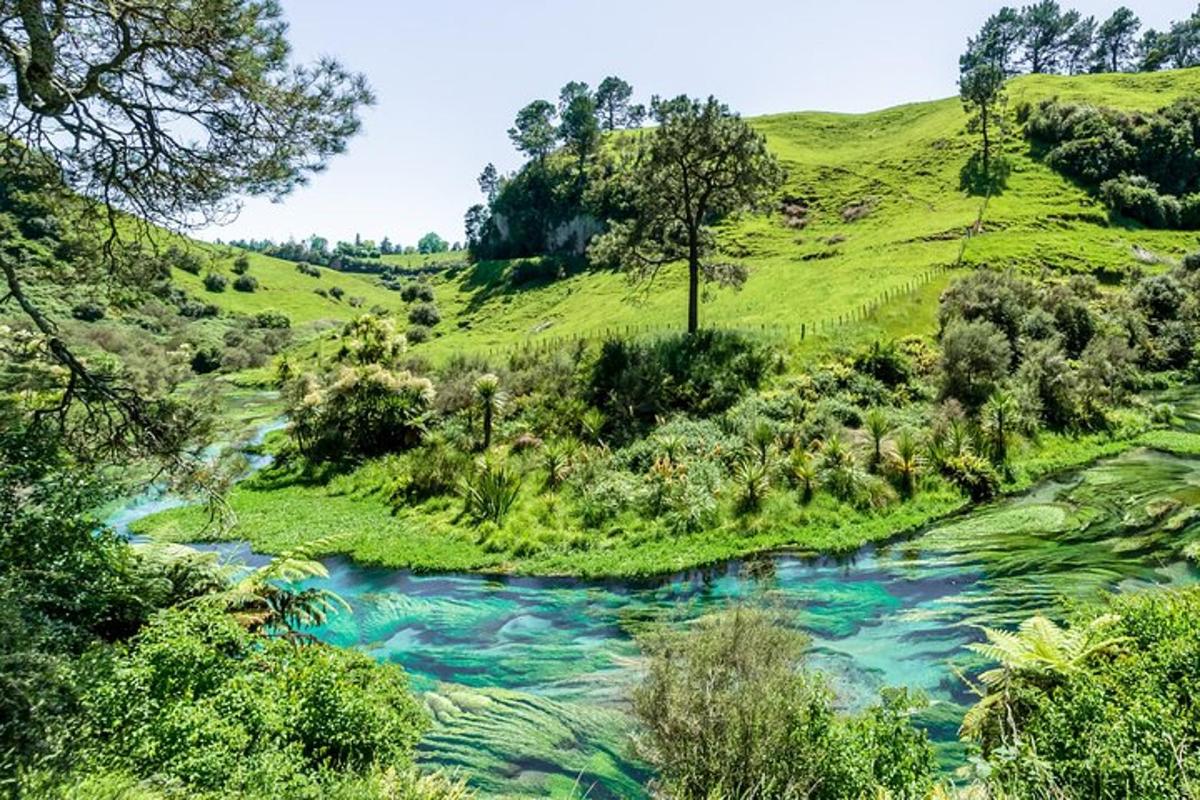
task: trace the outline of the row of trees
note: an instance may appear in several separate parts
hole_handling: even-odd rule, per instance
[[[1140,68],[1143,63],[1137,34],[1141,26],[1139,18],[1127,7],[1118,8],[1107,20],[1099,22],[1093,17],[1083,17],[1077,10],[1063,10],[1055,0],[1042,0],[1035,4],[1018,9],[1006,6],[988,18],[977,35],[969,39],[967,52],[962,59],[963,70],[987,63],[1008,77],[1023,72],[1072,74]]]
[[[403,246],[394,243],[386,236],[379,242],[356,235],[353,241],[338,241],[331,246],[329,239],[315,234],[299,242],[293,239],[278,243],[269,239],[233,240],[228,243],[236,247],[300,263],[310,263],[337,268],[339,264],[378,259],[385,255],[400,254],[433,254],[461,250],[463,245],[458,241],[452,244],[435,232],[429,232],[420,238],[416,245]]]
[[[641,126],[646,116],[646,106],[632,103],[633,87],[620,77],[610,76],[601,81],[594,93],[586,82],[572,81],[563,86],[556,105],[543,99],[533,101],[519,111],[508,134],[516,149],[531,159],[542,160],[560,143],[582,157],[591,153],[598,145],[600,133]]]
[[[1142,32],[1142,22],[1132,10],[1123,5],[1102,21],[1072,9],[1064,9],[1054,0],[1043,0],[1020,9],[1005,6],[988,18],[977,35],[969,40],[968,52],[964,57],[964,70],[982,63],[990,64],[1009,77],[1022,72],[1077,74],[1087,72],[1152,71],[1167,68],[1185,68],[1200,64],[1200,9],[1185,19],[1174,22],[1164,31],[1149,29]]]
[[[595,228],[589,221],[580,221],[595,214],[588,194],[600,177],[588,168],[598,160],[603,133],[640,126],[646,117],[646,107],[632,102],[634,88],[621,78],[613,76],[604,79],[594,92],[586,82],[572,81],[561,87],[557,103],[539,98],[520,109],[508,134],[515,148],[529,160],[515,173],[504,176],[489,162],[477,180],[486,202],[470,207],[465,218],[467,245],[476,259],[534,256],[557,251],[579,255]]]

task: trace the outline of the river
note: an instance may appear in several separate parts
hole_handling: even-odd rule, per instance
[[[320,584],[347,599],[354,611],[337,615],[315,634],[333,645],[361,648],[380,659],[404,665],[436,721],[419,749],[422,762],[461,770],[486,795],[640,797],[647,772],[630,754],[623,699],[640,672],[636,633],[663,621],[677,625],[733,603],[766,603],[812,636],[809,664],[827,674],[842,706],[854,709],[870,702],[885,685],[922,689],[932,703],[920,716],[948,766],[961,757],[956,734],[962,711],[972,698],[957,671],[972,666],[965,645],[981,638],[979,625],[1010,626],[1038,611],[1061,617],[1069,606],[1117,590],[1196,583],[1200,574],[1183,550],[1200,542],[1200,460],[1137,448],[942,524],[904,541],[865,549],[846,559],[808,559],[779,555],[648,581],[584,581],[456,574],[429,576],[358,566],[338,557],[326,561],[330,576]],[[164,501],[144,498],[115,518],[121,527]],[[257,560],[244,546],[221,546],[229,556]]]

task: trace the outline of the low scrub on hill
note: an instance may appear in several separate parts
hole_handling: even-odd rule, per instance
[[[333,520],[356,531],[342,547],[359,558],[395,566],[540,570],[593,574],[663,572],[776,545],[843,551],[1027,484],[1044,472],[1113,451],[1155,423],[1135,394],[1150,381],[1195,378],[1200,368],[1200,273],[1192,257],[1170,272],[1140,277],[1114,292],[1085,277],[1038,280],[982,269],[954,283],[941,297],[938,336],[849,347],[801,367],[783,351],[745,335],[716,331],[517,354],[501,364],[463,355],[436,369],[407,353],[393,323],[367,315],[338,333],[337,358],[322,367],[289,361],[280,377],[293,419],[290,436],[274,443],[277,464],[232,494],[243,527],[226,535],[249,537],[257,547],[276,551],[325,529]],[[197,535],[198,512],[184,508],[148,520],[143,530],[178,540]]]
[[[1110,210],[1150,227],[1193,230],[1200,228],[1200,162],[1196,155],[1200,137],[1200,102],[1187,98],[1152,113],[1127,113],[1108,108],[1046,100],[1033,109],[1026,109],[1026,134],[1044,153],[1044,159],[1052,168],[1096,191]]]

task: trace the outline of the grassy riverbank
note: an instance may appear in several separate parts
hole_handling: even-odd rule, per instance
[[[972,505],[962,494],[944,485],[919,493],[912,500],[877,511],[864,511],[821,494],[804,506],[795,493],[778,492],[767,500],[760,511],[693,534],[668,535],[632,517],[598,537],[555,513],[556,496],[538,492],[535,481],[527,481],[519,507],[502,528],[486,536],[462,518],[461,503],[444,497],[396,510],[387,499],[386,458],[319,482],[289,467],[272,467],[237,487],[228,499],[239,523],[227,532],[210,528],[206,510],[197,506],[172,509],[137,522],[132,529],[157,540],[179,542],[219,539],[248,541],[257,552],[279,553],[320,537],[337,536],[329,554],[345,555],[362,564],[420,571],[460,571],[592,577],[632,577],[666,574],[768,550],[787,549],[816,554],[848,553],[868,543],[883,541],[912,532]],[[1183,455],[1200,455],[1200,434],[1164,429],[1147,429],[1131,418],[1128,427],[1116,435],[1098,434],[1076,437],[1048,434],[1025,446],[1014,460],[1013,479],[1004,484],[1006,493],[1020,492],[1052,474],[1065,472],[1142,445]],[[513,550],[497,548],[506,536],[520,536],[520,546]]]

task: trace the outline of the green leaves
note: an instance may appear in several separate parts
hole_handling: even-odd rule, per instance
[[[761,205],[783,182],[784,172],[775,156],[768,151],[765,138],[713,97],[703,101],[682,96],[669,100],[656,100],[651,111],[658,125],[639,139],[635,153],[627,164],[631,207],[626,219],[614,222],[608,233],[595,239],[589,253],[596,261],[621,264],[635,280],[651,280],[661,268],[673,262],[686,260],[689,270],[689,333],[698,328],[697,308],[700,277],[740,276],[740,272],[726,268],[702,269],[713,248],[710,226],[724,217]]]

